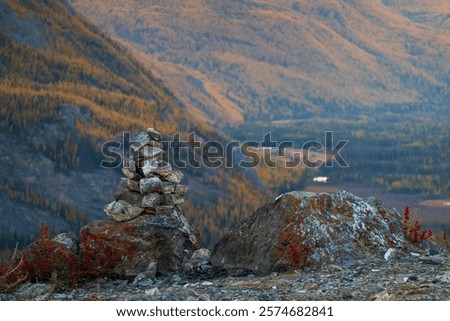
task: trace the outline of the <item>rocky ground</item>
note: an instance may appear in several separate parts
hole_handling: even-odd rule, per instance
[[[446,254],[427,255],[430,251],[417,249],[419,251],[402,254],[397,252],[386,260],[383,253],[378,257],[355,260],[349,266],[325,265],[320,268],[298,270],[288,273],[272,273],[266,276],[256,276],[252,274],[233,276],[217,270],[207,265],[200,271],[190,273],[184,272],[163,276],[151,277],[139,276],[134,279],[112,279],[101,278],[85,281],[74,289],[54,291],[54,287],[49,284],[25,284],[14,293],[0,296],[0,300],[124,300],[129,301],[178,300],[261,300],[291,300],[295,301],[310,300],[450,300],[450,260]]]

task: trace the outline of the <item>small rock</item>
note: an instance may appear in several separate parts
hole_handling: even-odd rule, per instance
[[[286,279],[279,279],[275,282],[282,284],[289,284],[292,282]]]
[[[144,273],[139,273],[135,278],[133,282],[133,285],[142,286],[146,287],[154,284],[154,282],[149,276],[147,273],[143,272]]]
[[[145,177],[149,178],[152,174],[153,175],[158,168],[158,161],[155,159],[148,159],[143,161],[142,171]]]
[[[131,141],[131,142],[130,146],[136,151],[137,151],[144,146],[149,143],[150,143],[150,139],[149,135],[145,132],[139,132]]]
[[[141,192],[140,191],[139,181],[123,178],[125,187],[131,191]]]
[[[433,256],[420,256],[419,259],[420,260],[425,263],[432,264],[440,265],[445,263],[445,259],[441,256],[437,255]]]
[[[131,180],[138,180],[142,177],[139,174],[127,168],[122,168],[122,171],[127,178]]]
[[[178,184],[176,187],[175,193],[177,193],[179,195],[183,196],[187,191],[187,186]]]
[[[397,254],[395,249],[391,248],[387,250],[384,255],[384,259],[387,261],[388,261],[392,260],[396,258],[396,254]]]
[[[156,277],[157,267],[157,263],[155,262],[150,262],[146,270],[146,273],[149,277],[154,278]]]
[[[176,184],[180,183],[180,182],[183,177],[183,176],[182,172],[178,171],[171,171],[173,172],[165,173],[161,174],[161,175],[165,180]]]
[[[71,251],[75,254],[78,250],[78,242],[75,236],[69,233],[60,233],[55,236],[52,240],[57,243],[59,243],[65,246]]]
[[[153,288],[145,291],[145,294],[151,296],[157,296],[161,294],[158,288],[156,287]]]
[[[393,300],[393,295],[390,294],[386,291],[384,291],[380,293],[375,295],[374,300],[377,301],[389,301]]]
[[[173,204],[178,205],[182,205],[180,204],[184,203],[184,197],[180,195],[174,194],[171,195],[171,196]]]
[[[207,281],[205,281],[200,284],[203,286],[213,286],[214,284],[214,283]]]
[[[260,293],[258,296],[258,300],[261,301],[270,301],[270,296],[266,293],[262,292],[264,293]]]
[[[171,215],[172,212],[174,207],[172,206],[165,205],[163,206],[158,206],[156,209],[156,214],[161,215]]]
[[[175,192],[176,185],[174,183],[170,182],[168,182],[164,181],[163,183],[162,181],[162,192],[165,194],[170,194]]]
[[[157,193],[151,193],[144,196],[142,200],[141,207],[146,208],[155,208],[159,206],[162,203],[163,199],[162,195],[161,195]]]
[[[338,272],[342,271],[342,267],[338,266],[339,265],[330,264],[328,267],[328,269],[332,272]]]
[[[412,275],[410,276],[404,277],[403,279],[403,283],[411,282],[416,281],[418,281],[418,277],[416,275]]]
[[[62,293],[57,293],[53,294],[53,299],[56,300],[64,300],[68,298],[66,294]]]
[[[140,189],[140,193],[144,195],[146,194],[153,193],[161,192],[163,188],[163,182],[157,177],[152,177],[148,178],[142,178],[139,182]]]
[[[148,128],[146,132],[147,132],[148,136],[153,140],[157,141],[161,141],[162,139],[162,134],[158,132],[158,131],[153,128]]]
[[[176,274],[171,277],[171,282],[179,282],[183,279],[178,275]]]
[[[443,250],[443,248],[439,245],[429,240],[422,240],[418,245],[419,248],[423,250],[424,250],[426,256],[427,255],[434,256],[440,254]]]
[[[106,214],[117,222],[122,222],[131,220],[139,216],[144,210],[144,209],[138,206],[133,205],[123,200],[119,200],[111,203],[106,206],[104,210]]]
[[[189,263],[193,266],[198,267],[210,264],[211,252],[209,249],[202,248],[197,250],[191,255],[193,256],[189,259]]]
[[[118,193],[115,196],[116,201],[122,200],[128,202],[128,203],[138,205],[136,204],[141,204],[143,196],[139,192],[129,191],[131,190],[126,190]]]
[[[155,169],[155,173],[160,175],[169,173],[172,169],[171,165],[164,161],[159,161],[158,164],[157,168]]]

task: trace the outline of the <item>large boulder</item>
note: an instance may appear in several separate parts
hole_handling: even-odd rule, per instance
[[[37,282],[43,282],[47,281],[58,282],[60,286],[73,286],[76,281],[77,269],[77,261],[78,243],[74,236],[65,233],[63,234],[58,234],[54,239],[49,239],[46,234],[36,241],[25,248],[22,254],[20,267],[27,276],[26,280]]]
[[[158,273],[165,274],[179,270],[184,250],[194,251],[201,243],[197,232],[191,227],[183,216],[174,208],[169,215],[143,215],[131,220],[118,223],[112,220],[93,221],[81,229],[81,255],[83,259],[84,270],[89,274],[94,275],[127,276],[134,276],[146,270],[150,262],[156,263]]]
[[[346,264],[352,260],[372,255],[382,256],[387,248],[402,248],[404,240],[401,217],[395,210],[388,209],[378,200],[372,198],[365,200],[346,192],[331,194],[325,193],[291,192],[280,196],[272,203],[268,203],[261,207],[249,218],[244,221],[218,243],[213,252],[211,261],[214,266],[226,269],[246,270],[261,274],[265,274],[274,271],[285,271],[329,263]]]

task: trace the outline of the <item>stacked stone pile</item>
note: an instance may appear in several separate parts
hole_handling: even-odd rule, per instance
[[[152,128],[148,128],[147,131],[139,133],[131,142],[131,146],[136,153],[130,157],[128,165],[122,169],[125,176],[122,180],[125,190],[116,194],[116,200],[105,207],[106,214],[117,222],[121,222],[131,220],[142,214],[155,214],[170,215],[174,209],[184,202],[184,195],[187,190],[186,186],[180,184],[183,174],[179,171],[173,171],[171,165],[162,159],[164,152],[161,145],[162,135]]]

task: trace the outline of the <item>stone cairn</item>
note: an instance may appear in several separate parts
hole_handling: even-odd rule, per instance
[[[175,207],[179,211],[178,206],[184,202],[184,195],[187,190],[186,186],[179,184],[184,175],[179,171],[173,171],[171,165],[162,159],[164,153],[161,142],[162,136],[159,132],[152,128],[148,128],[145,132],[140,132],[131,142],[131,147],[136,153],[130,157],[128,167],[122,168],[123,173],[126,177],[122,178],[122,184],[125,189],[114,196],[116,200],[105,207],[106,214],[117,222],[121,222],[131,220],[142,214],[153,214],[170,215]]]

